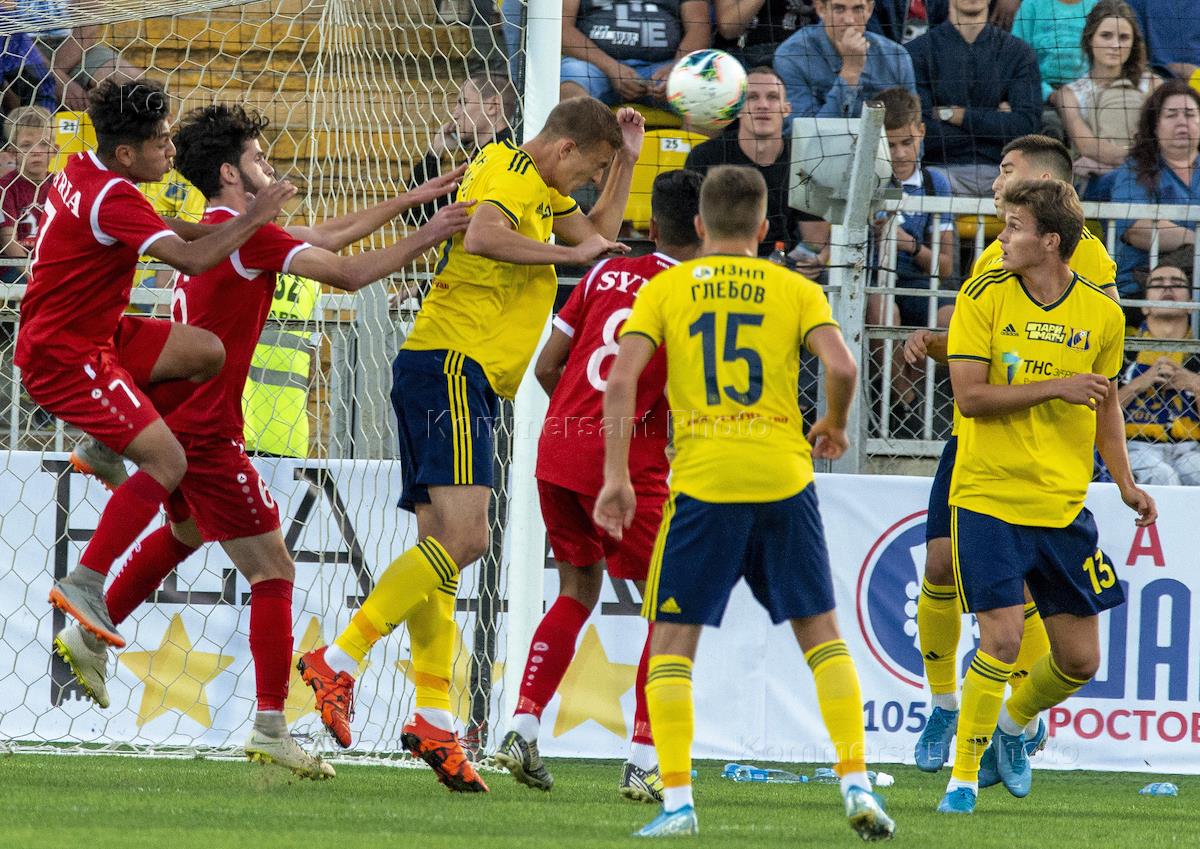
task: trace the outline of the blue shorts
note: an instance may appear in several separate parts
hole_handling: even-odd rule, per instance
[[[663,522],[653,552],[642,614],[652,621],[719,627],[732,589],[742,577],[775,623],[817,615],[834,609],[835,603],[828,555],[814,484],[794,496],[780,501],[757,503],[710,503],[674,492],[663,508]]]
[[[560,67],[560,83],[572,82],[585,89],[589,95],[611,106],[621,102],[607,75],[596,66],[581,59],[570,57],[562,57]],[[620,60],[620,63],[634,70],[640,78],[648,80],[661,68],[674,66],[674,59],[658,62],[640,60]]]
[[[927,542],[932,540],[951,537],[950,520],[950,510],[948,502],[954,465],[957,451],[957,435],[952,435],[947,441],[942,453],[933,479],[928,502],[925,537]]]
[[[1084,507],[1071,524],[1063,528],[1052,528],[1018,525],[966,509],[951,506],[953,568],[960,602],[966,612],[985,611],[1024,604],[1023,586],[1027,586],[1043,618],[1062,613],[1085,617],[1094,615],[1124,603],[1125,595],[1109,559],[1098,547],[1098,532],[1092,513]]]
[[[397,421],[402,482],[401,508],[413,512],[417,503],[430,503],[428,487],[439,485],[479,485],[491,487],[493,481],[494,425],[499,409],[499,401],[479,364],[462,354],[445,350],[401,350],[394,359],[391,398]]]

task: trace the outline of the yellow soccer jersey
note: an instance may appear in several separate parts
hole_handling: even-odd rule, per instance
[[[1124,314],[1119,306],[1101,290],[1076,275],[1065,293],[1055,304],[1041,305],[1028,294],[1019,276],[999,268],[969,280],[960,291],[950,328],[947,357],[952,361],[977,361],[989,364],[989,384],[1024,384],[1083,373],[1099,373],[1110,379],[1118,376],[1123,364]],[[959,419],[959,446],[950,491],[949,503],[1019,525],[1063,527],[1072,522],[1082,506],[1092,474],[1096,413],[1084,406],[1053,400],[1012,414]]]
[[[813,329],[825,325],[837,326],[823,292],[814,282],[762,259],[727,255],[714,255],[682,263],[653,277],[640,291],[621,334],[638,333],[667,348],[668,394],[672,411],[676,455],[672,464],[671,489],[701,500],[720,503],[777,501],[794,496],[813,480],[810,446],[805,438],[797,393],[800,347]]]
[[[1078,244],[1069,262],[1071,269],[1088,281],[1102,288],[1115,286],[1116,264],[1107,251],[1102,241],[1085,228]],[[992,241],[979,256],[972,268],[971,276],[975,277],[987,271],[1000,267],[1002,250],[1002,245],[998,239]]]
[[[449,349],[478,361],[498,396],[514,397],[554,302],[558,283],[553,265],[516,265],[466,253],[461,232],[445,242],[432,285],[403,348],[415,350]],[[509,141],[489,143],[472,160],[458,190],[457,200],[494,205],[508,218],[519,234],[544,243],[550,240],[554,219],[577,211],[577,202],[547,186],[529,155]]]

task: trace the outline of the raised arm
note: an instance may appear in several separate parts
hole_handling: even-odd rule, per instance
[[[586,216],[577,213],[554,220],[554,233],[557,238],[572,244],[580,244],[597,233],[610,241],[617,238],[627,204],[634,166],[640,153],[645,131],[645,118],[633,108],[625,107],[619,111],[617,117],[621,127],[623,139],[622,149],[617,152],[600,197],[592,209]]]

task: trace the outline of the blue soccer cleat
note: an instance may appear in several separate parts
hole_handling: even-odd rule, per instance
[[[699,833],[698,822],[694,807],[690,804],[671,812],[661,811],[657,817],[638,831],[633,833],[633,837],[650,838],[693,836]]]
[[[1032,771],[1026,748],[1027,744],[1023,734],[1009,735],[997,728],[993,736],[991,747],[995,752],[997,771],[1001,781],[1014,797],[1023,798],[1030,792],[1032,780]]]
[[[1048,738],[1048,729],[1044,719],[1039,718],[1037,730],[1032,736],[1026,739],[1025,746],[1026,756],[1031,757],[1043,750],[1046,746]]]
[[[865,841],[871,842],[892,839],[895,829],[895,824],[885,811],[882,800],[878,795],[864,788],[853,786],[847,790],[844,800],[845,811],[851,828]]]
[[[936,773],[944,766],[950,751],[950,746],[956,734],[959,712],[934,707],[915,747],[914,756],[916,766],[922,771]]]
[[[1001,783],[1001,779],[998,768],[994,742],[989,744],[981,759],[978,774],[978,786],[982,789]]]
[[[960,787],[952,791],[947,791],[937,808],[937,813],[950,814],[969,815],[974,813],[977,795],[975,791],[968,787]]]

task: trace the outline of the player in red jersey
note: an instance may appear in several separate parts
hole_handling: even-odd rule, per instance
[[[166,419],[184,449],[188,466],[179,488],[192,516],[163,526],[142,541],[108,591],[107,606],[113,621],[119,625],[202,541],[218,541],[250,585],[250,647],[255,665],[258,713],[245,750],[251,758],[280,764],[307,778],[332,777],[332,767],[300,749],[288,732],[283,712],[291,666],[294,565],[281,534],[277,506],[244,450],[242,396],[254,350],[264,328],[276,285],[276,274],[292,272],[351,292],[400,270],[419,254],[465,228],[467,203],[445,206],[419,231],[387,248],[344,257],[332,252],[360,240],[408,209],[455,190],[460,170],[433,180],[410,193],[371,208],[291,233],[269,222],[224,261],[202,274],[182,276],[176,284],[172,315],[181,326],[210,330],[224,343],[225,368]],[[216,105],[190,112],[178,123],[176,168],[203,193],[210,204],[201,223],[216,226],[244,216],[248,198],[270,190],[275,174],[258,142],[268,121],[237,106]],[[73,625],[56,636],[56,646],[90,696],[105,707],[106,648]]]
[[[554,329],[536,364],[535,375],[551,397],[540,441],[536,471],[542,512],[560,576],[560,593],[535,631],[511,728],[494,757],[522,784],[549,792],[554,783],[537,750],[540,716],[558,688],[573,657],[578,636],[599,598],[606,566],[611,577],[634,580],[642,591],[667,492],[668,405],[665,396],[666,366],[663,351],[653,359],[638,384],[636,437],[631,444],[631,474],[638,497],[637,514],[620,543],[604,533],[592,520],[595,499],[603,483],[603,398],[607,373],[617,353],[617,332],[630,313],[639,288],[655,274],[695,255],[701,245],[693,223],[698,213],[701,176],[687,170],[661,173],[653,183],[651,234],[658,251],[642,257],[604,259],[580,282],[554,321]],[[619,788],[624,797],[649,802],[661,801],[661,784],[644,696],[647,654],[644,648],[636,677],[636,708],[630,753]]]
[[[183,450],[160,417],[219,371],[225,354],[213,334],[163,321],[131,320],[117,327],[128,300],[137,258],[145,253],[190,274],[211,268],[246,241],[260,225],[274,218],[295,189],[284,183],[259,196],[243,218],[186,242],[157,215],[133,183],[160,180],[169,168],[174,149],[167,130],[168,99],[159,83],[141,81],[122,84],[104,82],[92,92],[88,111],[97,132],[97,150],[76,155],[54,179],[31,260],[30,278],[22,303],[15,357],[28,395],[43,408],[135,462],[140,470],[116,488],[76,569],[53,585],[50,600],[100,639],[119,648],[125,644],[108,617],[103,598],[103,582],[115,559],[135,541],[182,479],[186,466]]]

